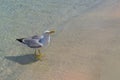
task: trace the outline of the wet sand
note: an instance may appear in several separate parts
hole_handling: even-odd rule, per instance
[[[119,11],[120,5],[120,1],[118,0],[113,0],[115,1],[110,0],[106,0],[107,2],[92,9],[87,12],[83,15],[78,17],[73,18],[64,25],[63,26],[64,28],[62,32],[57,36],[53,37],[52,42],[50,47],[44,51],[45,55],[46,55],[43,59],[43,61],[38,61],[31,64],[25,65],[25,68],[23,72],[19,75],[17,80],[111,80],[120,79],[119,75],[120,73],[120,68],[119,70],[120,64],[119,62],[120,60],[120,20],[119,22],[120,17],[119,12],[120,14],[120,9]]]

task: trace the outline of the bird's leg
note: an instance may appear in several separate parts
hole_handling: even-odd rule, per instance
[[[36,50],[39,52],[35,54],[36,59],[37,59],[41,60],[42,56],[43,56],[41,52],[40,53],[40,49]]]
[[[37,51],[36,48],[34,53],[35,59],[37,55]]]

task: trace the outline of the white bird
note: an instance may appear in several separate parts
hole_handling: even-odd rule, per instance
[[[29,38],[25,38],[15,39],[18,41],[26,45],[31,48],[34,48],[35,50],[35,58],[37,59],[41,59],[42,55],[39,48],[40,48],[46,45],[50,42],[50,34],[55,33],[55,31],[52,31],[46,30],[43,34],[42,36],[35,35]],[[38,52],[38,53],[37,54],[37,52]]]

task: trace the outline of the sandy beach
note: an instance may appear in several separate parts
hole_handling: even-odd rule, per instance
[[[71,18],[62,25],[62,30],[54,35],[52,35],[52,39],[51,43],[47,49],[43,50],[43,53],[45,53],[45,56],[42,61],[34,61],[32,55],[33,50],[26,48],[22,45],[15,43],[18,49],[12,49],[17,51],[19,52],[15,54],[19,60],[15,60],[12,57],[12,61],[11,62],[11,58],[6,59],[10,62],[9,64],[16,66],[14,71],[13,72],[9,70],[7,71],[13,75],[8,75],[10,77],[5,78],[3,78],[3,73],[5,73],[4,71],[0,73],[2,76],[0,80],[12,80],[12,78],[9,78],[14,75],[16,76],[15,80],[119,80],[120,78],[119,73],[120,75],[120,68],[119,70],[120,65],[119,61],[120,61],[120,21],[120,9],[119,11],[120,5],[120,1],[118,0],[106,0],[102,3],[90,8],[80,15],[77,14],[77,16]],[[18,55],[20,51],[22,52],[22,56],[17,56]],[[26,60],[22,62],[20,58],[24,59]],[[26,36],[30,34],[33,34],[30,31]],[[14,55],[12,51],[10,55]],[[20,37],[24,35],[23,34],[18,36]],[[54,26],[56,25],[55,23]],[[18,35],[17,33],[16,36]]]
[[[55,39],[51,42],[55,42],[51,44],[51,45],[50,49],[45,52],[47,56],[46,57],[47,59],[42,62],[38,62],[34,64],[25,71],[25,72],[17,79],[22,78],[21,80],[34,80],[32,79],[41,80],[90,80],[109,80],[120,79],[119,76],[120,71],[119,66],[120,66],[119,59],[120,56],[119,51],[120,46],[119,39],[120,41],[119,30],[120,30],[119,23],[119,17],[120,19],[119,10],[120,6],[119,5],[119,1],[113,1],[109,4],[105,4],[101,5],[97,8],[95,8],[91,11],[83,15],[70,20],[69,22],[64,25],[64,29],[60,35],[54,38]]]

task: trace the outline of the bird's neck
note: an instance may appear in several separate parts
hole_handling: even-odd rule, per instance
[[[39,41],[44,45],[45,45],[49,43],[50,41],[50,35],[48,34],[43,34],[43,38]]]

